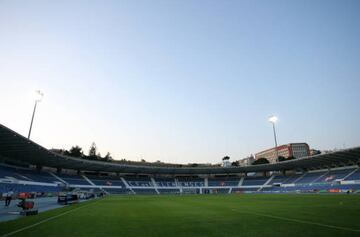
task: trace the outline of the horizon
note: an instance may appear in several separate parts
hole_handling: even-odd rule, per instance
[[[25,2],[17,1],[0,1],[0,8],[0,123],[27,137],[34,105],[33,92],[40,89],[45,95],[37,107],[31,137],[33,141],[47,148],[68,149],[78,144],[86,153],[94,141],[103,157],[109,151],[114,159],[157,161],[180,164],[197,163],[219,163],[225,155],[235,161],[275,146],[269,116],[275,115],[280,119],[276,125],[278,145],[301,142],[309,144],[310,148],[321,150],[343,149],[360,145],[360,108],[357,104],[360,100],[360,2],[356,1],[320,1],[307,2],[265,1],[196,1],[190,2],[168,1],[75,1],[52,2],[40,1]]]
[[[256,153],[253,153],[246,157],[241,158],[236,160],[231,160],[231,157],[227,156],[222,157],[221,161],[220,161],[213,163],[208,162],[206,163],[198,163],[194,162],[188,163],[173,163],[165,162],[158,160],[154,161],[138,160],[140,161],[134,160],[129,160],[124,158],[122,159],[117,159],[113,157],[110,158],[116,161],[121,161],[123,160],[132,162],[147,163],[162,163],[173,164],[186,165],[197,164],[204,165],[208,164],[215,165],[221,165],[224,159],[227,158],[231,161],[240,161],[251,157],[255,158]],[[354,146],[356,147],[340,148],[336,148],[328,150],[318,150],[322,153],[311,155],[308,157],[312,157],[331,153],[336,152],[350,150],[358,147],[360,146]],[[44,148],[52,152],[59,153],[63,155],[68,155],[63,153],[68,151],[69,153],[70,149],[46,148]],[[90,152],[91,147],[97,144],[93,143],[92,143],[88,152],[81,147],[77,145],[71,147],[71,148],[75,147],[79,147],[81,150],[83,157],[84,158],[88,156]],[[279,148],[292,144],[305,144],[303,143],[289,143],[287,144],[278,144],[277,148]],[[274,147],[268,148],[268,149],[257,152],[257,153],[261,153],[275,148],[275,145]],[[13,132],[18,133],[10,128],[9,128],[2,124],[0,124],[1,125],[6,128],[12,131]],[[316,150],[310,147],[309,146],[310,151],[313,150],[317,151]],[[19,135],[25,137],[23,138],[27,138],[26,136],[19,134]],[[42,145],[35,142],[37,145],[42,146]],[[106,156],[101,156],[103,157],[99,157],[99,158],[103,158]],[[298,157],[301,158],[305,158],[303,157]]]

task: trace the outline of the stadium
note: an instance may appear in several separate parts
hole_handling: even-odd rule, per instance
[[[0,237],[278,237],[360,237],[360,0],[317,0],[310,1],[258,0],[135,0],[65,0],[59,1],[29,0],[0,0]]]
[[[178,236],[194,235],[199,236],[237,236],[240,230],[246,236],[265,234],[269,236],[287,236],[290,230],[294,236],[303,236],[304,232],[296,232],[295,229],[311,229],[308,236],[358,236],[360,230],[358,222],[360,183],[360,148],[356,147],[327,154],[301,158],[274,164],[267,164],[239,167],[173,167],[119,164],[99,161],[90,161],[62,155],[52,152],[4,126],[0,124],[0,153],[2,160],[0,168],[0,193],[12,190],[16,193],[30,193],[37,197],[35,205],[39,206],[40,215],[0,223],[2,236],[60,236],[71,233],[75,230],[80,236],[111,236],[115,235],[130,236],[140,235],[149,236],[167,236],[178,228],[182,231],[172,234]],[[67,204],[81,203],[62,208],[56,206],[56,200],[60,200],[61,193],[66,193]],[[7,210],[1,212],[3,221],[13,219],[15,215]],[[103,230],[99,232],[89,227],[89,223]],[[108,220],[109,216],[113,216],[112,221]],[[120,221],[119,226],[114,221]]]

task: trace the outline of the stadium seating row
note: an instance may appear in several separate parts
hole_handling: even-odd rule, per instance
[[[124,194],[125,193],[148,194],[179,193],[185,190],[194,190],[193,193],[232,193],[248,191],[275,192],[296,192],[316,190],[345,189],[351,189],[360,190],[360,168],[356,167],[317,171],[295,174],[288,176],[274,174],[268,177],[258,176],[234,177],[211,177],[207,178],[193,177],[171,177],[128,176],[120,177],[116,176],[92,175],[86,175],[46,172],[0,164],[0,193],[5,192],[10,189],[20,192],[24,191],[43,192],[58,192],[63,186],[82,188],[100,188],[110,193]]]

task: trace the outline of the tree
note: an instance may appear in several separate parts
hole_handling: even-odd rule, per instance
[[[83,157],[83,153],[82,148],[76,145],[76,146],[71,147],[70,151],[68,152],[67,152],[69,156],[76,157]]]
[[[67,156],[71,156],[70,151],[66,150],[65,150],[61,153],[59,153]]]
[[[239,166],[239,162],[237,161],[235,161],[231,163],[231,166]]]
[[[286,160],[290,160],[297,159],[293,156],[291,156],[286,159]]]
[[[286,160],[286,158],[282,156],[279,156],[278,158],[278,162],[282,162]]]
[[[226,161],[230,159],[230,157],[228,156],[226,156],[221,159],[224,161]]]
[[[97,159],[97,155],[96,154],[97,152],[97,148],[95,142],[94,144],[94,141],[90,147],[88,155],[88,158],[91,160],[95,160]]]
[[[108,151],[107,153],[103,159],[105,161],[109,162],[113,160],[113,159],[110,153]]]
[[[266,158],[260,158],[256,160],[251,164],[254,165],[266,164],[270,163]]]

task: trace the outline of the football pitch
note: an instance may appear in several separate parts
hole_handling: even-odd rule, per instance
[[[175,196],[168,195],[160,196],[111,196],[42,213],[38,215],[0,223],[0,236],[37,236],[56,237],[75,236],[79,237],[106,236],[136,237],[141,236],[177,237],[202,236],[263,236],[267,237],[278,236],[360,236],[360,195],[305,195],[295,194],[291,195],[275,194],[245,194],[243,195],[197,195]]]

